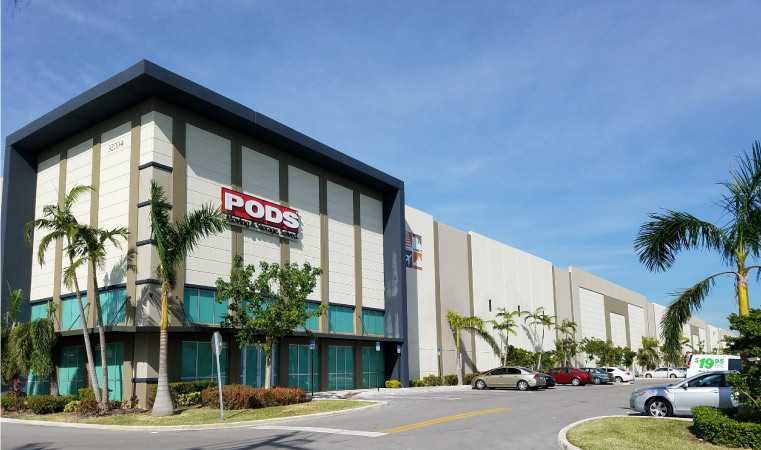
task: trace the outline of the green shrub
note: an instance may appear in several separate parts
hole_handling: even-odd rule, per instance
[[[14,392],[9,391],[4,394],[0,400],[0,405],[4,411],[16,411],[21,410],[25,408],[25,393],[19,392],[18,396],[14,395]]]
[[[80,404],[81,402],[77,400],[74,400],[69,402],[69,403],[65,405],[63,412],[69,413],[76,412],[79,410]]]
[[[467,373],[469,374],[465,374],[463,378],[463,384],[466,385],[470,385],[472,382],[473,378],[480,375],[480,373]]]
[[[416,380],[412,379],[410,381],[410,387],[422,387],[426,386],[426,384],[424,380],[420,379]]]
[[[293,404],[306,402],[306,391],[300,388],[275,387],[270,389],[255,389],[254,395],[249,401],[248,407],[253,409],[258,408],[277,406],[283,406]]]
[[[458,376],[455,374],[444,375],[444,385],[447,386],[454,386],[459,384]]]
[[[754,423],[740,422],[729,417],[726,412],[713,407],[700,406],[692,408],[693,418],[693,428],[695,435],[704,440],[715,444],[733,447],[748,447],[754,449],[761,449],[761,424]]]
[[[86,398],[79,401],[79,406],[78,404],[77,412],[84,413],[95,413],[99,412],[99,406],[97,401],[93,398]]]
[[[224,408],[229,410],[246,409],[249,407],[250,400],[255,394],[255,388],[247,385],[233,384],[232,385],[222,386],[222,397]],[[219,408],[219,388],[206,388],[201,393],[201,400],[203,405],[215,408]]]
[[[285,405],[306,402],[306,392],[300,388],[289,388],[279,387],[268,389],[257,389],[247,385],[235,385],[222,386],[222,396],[225,409],[251,409]],[[215,408],[219,408],[219,391],[217,387],[211,387],[201,391],[201,403],[205,406]]]
[[[185,394],[178,394],[178,405],[183,406],[187,406],[199,404],[201,403],[201,392],[192,392]]]
[[[441,384],[441,380],[439,376],[435,375],[429,375],[423,378],[425,385],[426,386],[440,386]]]
[[[385,387],[388,388],[396,389],[401,388],[401,383],[397,380],[390,380],[385,382]]]
[[[197,380],[197,381],[169,383],[170,395],[174,406],[181,405],[179,397],[181,395],[187,395],[194,392],[201,393],[204,389],[217,386],[217,382],[213,380]],[[155,398],[157,389],[157,385],[152,385],[150,389],[150,393],[146,403],[148,409],[152,408]]]
[[[32,410],[36,414],[48,414],[63,411],[66,405],[75,399],[75,396],[33,395],[26,398],[27,407]]]
[[[80,400],[90,399],[90,398],[94,399],[94,393],[92,388],[80,388],[78,391]]]

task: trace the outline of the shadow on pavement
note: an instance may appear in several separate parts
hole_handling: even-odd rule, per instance
[[[293,436],[271,436],[255,439],[250,439],[235,441],[228,441],[214,445],[210,445],[206,444],[198,447],[188,447],[184,450],[209,450],[235,450],[258,449],[267,448],[290,449],[306,449],[309,444],[313,443],[313,440],[302,438],[297,438]]]

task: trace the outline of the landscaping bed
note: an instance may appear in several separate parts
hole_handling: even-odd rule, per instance
[[[174,416],[152,418],[150,411],[140,410],[113,410],[112,415],[100,417],[75,413],[59,413],[40,415],[25,413],[17,413],[3,416],[21,419],[90,424],[132,426],[160,426],[193,425],[227,423],[280,418],[351,409],[374,404],[377,402],[341,400],[321,400],[289,405],[252,409],[225,410],[225,420],[221,422],[219,409],[203,407],[188,407],[177,410]]]
[[[614,448],[624,448],[628,450],[650,450],[654,448],[666,448],[670,450],[700,450],[707,449],[725,450],[731,448],[705,442],[695,437],[690,430],[692,423],[688,421],[657,418],[617,417],[596,419],[579,424],[568,431],[567,438],[570,443],[584,450],[608,450]]]

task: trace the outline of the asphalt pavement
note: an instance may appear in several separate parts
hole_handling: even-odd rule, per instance
[[[117,431],[37,426],[4,422],[0,426],[0,448],[21,450],[130,448],[138,450],[159,449],[202,449],[225,450],[260,449],[475,449],[492,448],[555,449],[557,434],[566,425],[585,418],[608,415],[628,415],[636,413],[628,409],[629,394],[636,388],[648,385],[669,384],[666,380],[639,379],[634,382],[613,385],[559,386],[554,389],[522,392],[513,389],[476,391],[466,386],[373,391],[369,390],[351,391],[353,399],[386,401],[386,405],[354,413],[316,418],[300,418],[269,425],[255,424],[240,428],[192,431]],[[322,394],[323,397],[340,396],[335,394]]]

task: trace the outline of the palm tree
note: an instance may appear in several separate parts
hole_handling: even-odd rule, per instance
[[[167,334],[169,293],[176,287],[177,270],[184,261],[188,253],[198,244],[199,240],[210,235],[224,231],[225,222],[219,208],[215,208],[210,205],[205,205],[198,209],[173,222],[170,219],[171,206],[164,194],[164,189],[152,180],[150,192],[150,210],[151,238],[155,241],[158,252],[158,262],[156,273],[161,285],[161,311],[158,385],[152,413],[153,416],[167,416],[175,414],[169,390],[167,368],[168,333]]]
[[[91,186],[75,185],[65,197],[62,206],[56,204],[44,205],[43,210],[43,216],[28,223],[25,228],[25,239],[28,245],[32,246],[34,229],[49,230],[49,233],[41,238],[37,253],[40,266],[44,265],[45,259],[44,255],[51,243],[59,239],[65,239],[66,246],[64,250],[69,259],[70,267],[74,264],[78,251],[75,244],[80,227],[76,219],[71,212],[71,207],[79,198],[93,190]],[[64,276],[64,284],[75,291],[85,346],[90,382],[93,387],[94,397],[100,406],[101,401],[95,369],[87,324],[87,319],[81,299],[81,293],[76,272],[67,270]]]
[[[720,183],[728,190],[720,203],[729,221],[722,227],[699,219],[687,213],[668,210],[662,214],[649,214],[650,220],[641,226],[634,245],[640,260],[650,271],[664,271],[673,265],[676,254],[683,250],[700,249],[718,251],[723,263],[731,269],[708,276],[691,287],[674,293],[674,299],[661,320],[664,348],[671,349],[677,348],[682,327],[691,316],[692,311],[699,310],[718,276],[729,275],[735,277],[736,293],[740,316],[749,314],[747,283],[751,270],[761,270],[761,266],[746,266],[747,257],[758,257],[761,249],[761,144],[757,140],[752,147],[752,152],[736,158],[737,167],[732,167],[732,180]]]
[[[564,337],[562,341],[562,348],[565,358],[564,365],[570,365],[570,356],[576,356],[574,355],[568,355],[568,345],[569,340],[573,338],[573,336],[576,332],[577,328],[577,323],[566,318],[562,320],[560,324],[555,323],[555,329],[563,334]]]
[[[520,311],[506,312],[508,311],[504,308],[499,307],[496,316],[497,317],[502,319],[501,322],[495,320],[491,321],[493,329],[498,330],[501,338],[500,347],[502,344],[502,339],[504,339],[505,348],[505,352],[500,351],[500,361],[504,366],[506,359],[509,346],[509,334],[517,335],[516,330],[517,324],[515,320],[515,317],[520,315]],[[504,338],[501,336],[504,331]]]
[[[543,343],[546,329],[554,324],[557,316],[552,316],[545,313],[543,307],[539,307],[533,312],[525,312],[521,314],[525,316],[523,321],[528,323],[530,327],[531,325],[534,338],[535,339],[539,338],[537,326],[541,326],[542,331],[539,343],[539,351],[540,353],[536,368],[538,370],[541,365],[541,363],[543,352]]]
[[[102,396],[101,411],[105,413],[105,405],[108,399],[108,387],[107,347],[104,323],[100,301],[97,276],[97,269],[105,269],[105,243],[109,242],[117,248],[121,248],[120,238],[127,240],[129,235],[128,229],[122,227],[110,230],[95,228],[81,224],[76,235],[76,247],[79,258],[73,262],[71,266],[75,271],[77,267],[89,262],[94,276],[94,301],[99,335],[102,371]]]
[[[486,330],[486,326],[487,322],[476,316],[467,317],[461,316],[450,309],[447,313],[447,320],[456,340],[456,368],[458,379],[458,384],[462,384],[462,367],[460,351],[461,332],[466,331],[474,334],[490,345],[495,355],[500,356],[500,350],[495,340]]]
[[[660,359],[659,352],[659,343],[657,337],[647,337],[643,336],[641,342],[641,347],[638,351],[638,362],[644,362],[644,364],[638,364],[644,366],[648,369],[653,369],[657,366]]]

